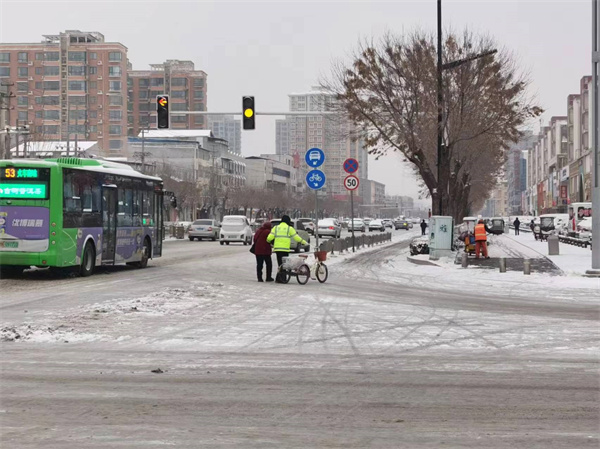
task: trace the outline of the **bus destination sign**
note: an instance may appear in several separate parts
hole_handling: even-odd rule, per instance
[[[1,173],[0,179],[39,179],[39,173],[38,169],[30,168],[24,168],[6,167]]]
[[[45,183],[27,184],[4,183],[0,183],[0,198],[5,199],[47,199],[47,186]]]

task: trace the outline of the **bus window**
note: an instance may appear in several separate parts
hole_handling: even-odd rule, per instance
[[[119,188],[118,191],[118,205],[117,226],[132,226],[132,189],[123,189]]]
[[[140,190],[133,190],[132,195],[132,222],[133,226],[142,226],[141,217],[141,205],[142,199],[141,199],[143,192]]]

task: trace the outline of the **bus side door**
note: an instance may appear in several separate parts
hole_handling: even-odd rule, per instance
[[[114,264],[115,260],[116,237],[117,225],[117,188],[113,185],[103,185],[102,190],[102,224],[103,228],[102,247],[102,264]]]

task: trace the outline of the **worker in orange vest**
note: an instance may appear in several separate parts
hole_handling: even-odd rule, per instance
[[[484,258],[489,259],[487,247],[487,233],[489,232],[489,228],[485,225],[483,219],[479,219],[478,224],[474,227],[475,241],[475,251],[476,259],[479,259],[480,251],[483,253]]]

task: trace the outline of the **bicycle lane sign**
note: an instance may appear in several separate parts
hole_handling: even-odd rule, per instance
[[[316,169],[308,172],[306,176],[306,183],[309,188],[313,190],[319,190],[324,186],[326,178],[324,173],[320,170]]]

